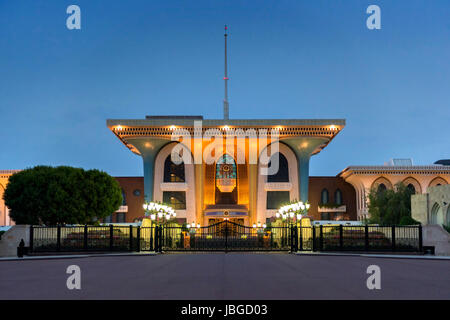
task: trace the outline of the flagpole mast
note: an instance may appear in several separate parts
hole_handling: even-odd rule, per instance
[[[229,118],[229,112],[228,93],[228,84],[227,65],[227,27],[225,24],[224,42],[225,40],[225,55],[224,74],[224,79],[223,77],[225,88],[223,106],[224,120],[228,120]]]

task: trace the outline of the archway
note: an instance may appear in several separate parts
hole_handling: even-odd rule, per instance
[[[433,206],[431,211],[430,224],[434,224],[434,225],[438,224],[442,224],[443,220],[441,217],[442,216],[442,212],[441,208],[438,203],[435,203]]]
[[[378,177],[372,184],[371,189],[375,189],[379,191],[382,191],[387,189],[391,190],[393,189],[393,185],[392,184],[387,178],[383,177]]]
[[[435,178],[429,183],[428,187],[432,187],[440,185],[445,185],[449,183],[444,179],[441,177],[437,177]]]
[[[233,157],[228,154],[224,154],[216,161],[215,172],[215,204],[237,204],[237,168],[236,163]]]
[[[450,206],[448,206],[446,216],[446,226],[449,227],[450,227]]]
[[[408,177],[402,181],[403,184],[411,190],[413,194],[421,194],[422,192],[420,184],[416,179],[412,177]]]

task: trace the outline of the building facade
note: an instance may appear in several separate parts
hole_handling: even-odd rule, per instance
[[[13,225],[14,221],[9,217],[9,210],[7,206],[5,204],[3,199],[3,195],[7,185],[10,177],[11,177],[11,175],[21,170],[0,170],[0,226],[6,226]]]
[[[130,120],[107,120],[107,126],[125,146],[143,159],[144,182],[144,200],[149,201],[157,201],[169,204],[177,211],[177,216],[190,223],[207,225],[226,219],[247,225],[265,221],[273,216],[281,204],[296,200],[308,201],[309,189],[309,163],[311,156],[318,154],[345,126],[345,120],[205,120],[201,117],[157,116],[144,119]],[[182,162],[177,164],[172,161],[172,153],[175,149],[182,150]],[[279,162],[279,170],[269,175],[261,174],[266,170],[270,170],[276,158]],[[273,133],[269,140],[268,133],[277,132],[275,139]],[[178,139],[183,132],[183,139]]]
[[[396,165],[392,163],[381,166],[349,166],[337,175],[353,186],[356,192],[357,219],[361,220],[369,217],[368,208],[368,194],[372,188],[383,189],[393,189],[397,183],[402,183],[410,188],[414,194],[420,194],[427,193],[428,188],[441,185],[447,185],[450,181],[450,166],[446,165],[436,164],[426,166],[408,165]]]
[[[311,206],[309,212],[309,216],[315,220],[356,220],[356,194],[352,185],[345,182],[342,178],[330,176],[331,177],[309,177],[309,201]],[[144,190],[144,177],[116,177],[122,189],[122,193],[124,197],[124,203],[120,210],[111,215],[105,222],[130,222],[134,222],[142,218],[145,213],[142,206],[144,202],[143,190]],[[269,205],[273,205],[275,209],[266,207],[266,212],[272,214],[276,211],[278,204],[269,199]],[[324,193],[328,193],[327,199],[324,198]],[[181,217],[180,222],[187,221]],[[165,203],[170,203],[170,200],[166,199]],[[177,208],[177,213],[181,212]]]

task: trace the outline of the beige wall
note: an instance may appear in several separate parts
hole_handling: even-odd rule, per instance
[[[290,201],[299,200],[298,168],[297,159],[293,151],[289,147],[282,143],[279,143],[279,152],[285,156],[288,162],[289,177],[290,181],[287,183],[283,182],[279,183],[275,182],[269,183],[267,181],[267,177],[260,174],[262,168],[267,168],[267,165],[264,165],[259,162],[258,169],[257,206],[257,221],[264,223],[266,219],[275,216],[276,210],[267,210],[267,191],[289,191]]]
[[[426,194],[412,196],[411,203],[412,217],[425,225],[435,224],[440,225],[444,224],[446,225],[450,225],[450,184],[447,185],[435,186],[428,188]],[[434,214],[436,218],[432,218]]]
[[[12,227],[2,235],[0,242],[0,257],[8,257],[17,256],[17,248],[22,238],[23,239],[27,248],[29,245],[29,225],[18,225]]]
[[[185,164],[185,183],[164,183],[164,163],[166,159],[170,154],[176,143],[172,143],[163,147],[158,154],[155,161],[154,190],[154,197],[155,201],[163,202],[163,191],[186,191],[186,210],[176,210],[177,218],[186,218],[186,221],[190,223],[193,222],[197,223],[196,214],[195,187],[195,181],[194,166],[192,156],[191,157],[191,164]]]

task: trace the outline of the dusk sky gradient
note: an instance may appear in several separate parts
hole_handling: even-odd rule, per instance
[[[68,165],[86,168],[99,168],[115,176],[143,176],[142,159],[132,153],[106,128],[106,119],[143,118],[147,115],[202,115],[208,119],[222,118],[223,82],[223,25],[229,25],[229,85],[230,119],[268,118],[346,119],[347,126],[322,152],[311,159],[310,175],[335,175],[349,165],[380,165],[392,158],[413,158],[415,164],[429,164],[450,156],[450,0],[394,1],[371,0],[245,1],[173,1],[30,0],[26,1],[0,0],[0,169],[21,169],[37,165]],[[380,5],[382,12],[382,30],[366,29],[366,8],[371,4]],[[71,3],[81,7],[82,30],[66,29],[66,9]]]

